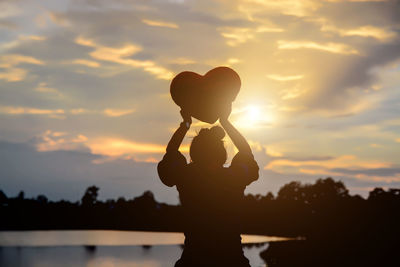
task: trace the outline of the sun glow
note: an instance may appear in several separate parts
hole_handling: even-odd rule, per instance
[[[238,127],[245,128],[253,128],[264,127],[270,125],[274,120],[271,112],[267,110],[263,107],[255,105],[250,105],[243,108],[233,111],[234,122]]]

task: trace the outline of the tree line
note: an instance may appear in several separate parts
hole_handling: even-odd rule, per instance
[[[240,211],[240,225],[243,233],[288,236],[303,236],[309,239],[334,238],[339,233],[353,239],[369,236],[368,238],[387,240],[399,235],[400,215],[400,189],[388,189],[376,188],[369,192],[369,196],[365,199],[358,195],[350,195],[348,190],[341,181],[336,181],[331,178],[319,179],[313,184],[303,184],[299,182],[291,182],[280,188],[279,192],[275,195],[270,192],[264,195],[246,195],[241,205],[236,208]],[[156,202],[152,192],[146,191],[140,196],[129,199],[121,198],[102,201],[98,199],[99,188],[93,185],[87,188],[80,201],[72,202],[63,200],[57,201],[49,201],[45,195],[40,195],[35,198],[25,198],[23,190],[16,197],[8,197],[0,189],[0,230],[33,230],[56,229],[109,229],[132,230],[167,231],[183,231],[184,224],[182,206]]]

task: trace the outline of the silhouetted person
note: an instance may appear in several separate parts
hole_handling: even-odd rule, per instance
[[[246,186],[258,179],[259,168],[252,154],[251,148],[245,139],[228,120],[230,110],[226,110],[220,117],[221,124],[239,151],[232,160],[231,166],[227,168],[223,167],[227,158],[227,153],[222,140],[225,135],[224,129],[216,125],[210,129],[201,129],[197,136],[193,138],[190,148],[191,161],[188,165],[186,159],[178,150],[184,137],[191,125],[191,115],[181,111],[183,121],[173,135],[167,147],[167,152],[158,166],[159,177],[164,184],[170,187],[176,185],[185,216],[184,228],[185,240],[185,246],[181,257],[174,266],[250,266],[248,261],[243,254],[240,235],[240,209]]]

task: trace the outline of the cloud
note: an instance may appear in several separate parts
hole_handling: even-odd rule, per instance
[[[394,182],[400,182],[400,168],[393,167],[393,163],[385,161],[375,160],[362,160],[353,155],[343,155],[335,158],[330,157],[316,158],[307,158],[299,160],[294,158],[285,159],[284,157],[274,158],[263,168],[266,170],[271,170],[277,172],[289,174],[294,173],[299,173],[323,176],[344,177],[369,181],[377,181],[389,183]]]
[[[72,109],[68,112],[71,114],[76,115],[81,114],[90,113],[90,111],[86,109],[82,108],[74,108],[76,109]]]
[[[142,22],[147,25],[157,27],[163,27],[168,28],[177,29],[180,27],[176,24],[171,22],[167,22],[161,21],[156,20],[142,19]]]
[[[275,74],[271,74],[267,75],[268,78],[273,80],[280,81],[289,81],[302,79],[305,76],[303,75],[289,75],[287,76]]]
[[[111,137],[89,137],[86,135],[80,133],[74,134],[66,132],[48,130],[36,136],[30,142],[39,152],[58,151],[90,151],[91,154],[101,156],[94,161],[95,164],[101,164],[122,159],[127,160],[133,160],[137,162],[150,162],[154,163],[159,161],[166,150],[166,146],[159,144],[138,142],[126,139]],[[186,145],[182,145],[180,150],[184,153],[187,153],[190,148]]]
[[[355,49],[345,44],[339,43],[320,43],[309,41],[294,41],[279,40],[277,41],[278,47],[278,49],[314,49],[328,52],[333,53],[348,55],[353,54],[359,54],[359,52]]]
[[[9,68],[8,70],[1,72],[0,73],[0,80],[5,80],[9,82],[15,82],[23,80],[26,77],[27,71],[23,69],[19,68]]]
[[[21,64],[25,64],[44,65],[44,62],[30,56],[21,55],[17,54],[6,54],[4,55],[0,55],[0,69],[2,68],[6,70],[2,72],[0,70],[0,80],[5,80],[9,82],[16,82],[25,79],[27,72],[26,70],[20,67],[15,67]]]
[[[151,144],[139,143],[127,140],[115,138],[97,138],[93,140],[89,140],[87,144],[90,149],[94,154],[110,156],[118,156],[130,154],[130,155],[143,154],[160,154],[165,153],[165,145]]]
[[[29,56],[22,55],[16,54],[7,54],[5,55],[0,55],[0,68],[10,68],[14,66],[18,65],[22,63],[33,64],[38,65],[42,65],[45,63],[33,57]]]
[[[132,109],[111,109],[109,108],[104,110],[104,114],[109,117],[118,117],[130,114],[134,112],[136,110]]]
[[[8,106],[0,106],[0,113],[4,114],[13,115],[46,115],[51,118],[64,118],[65,111],[62,109],[48,109],[32,108],[28,107]]]
[[[24,41],[28,40],[29,42],[30,40],[35,41],[42,41],[46,40],[46,37],[45,36],[35,35],[21,35],[20,34],[19,39]]]
[[[321,31],[328,32],[335,32],[343,36],[350,36],[369,37],[374,38],[378,40],[383,42],[387,42],[392,40],[397,37],[397,33],[391,30],[386,29],[368,25],[366,26],[362,26],[357,28],[343,29],[338,28],[332,25],[323,25],[321,29]]]
[[[17,106],[0,106],[0,113],[10,115],[47,115],[52,118],[65,118],[65,115],[69,114],[74,115],[86,114],[103,115],[107,117],[119,117],[131,114],[136,111],[133,109],[112,109],[108,108],[103,110],[92,110],[80,108],[71,109],[67,111],[63,109],[50,109],[36,108]],[[49,87],[48,88],[46,83],[40,83],[34,90],[41,93],[49,94],[53,94],[57,96],[63,96],[57,89]]]
[[[149,60],[139,60],[128,58],[142,50],[142,48],[136,45],[132,44],[127,44],[123,46],[117,48],[105,46],[96,43],[92,40],[81,37],[76,37],[75,42],[80,45],[96,48],[96,49],[88,54],[96,60],[107,61],[124,65],[130,66],[136,68],[141,68],[145,71],[150,73],[156,76],[157,78],[169,80],[173,77],[173,73],[163,67],[159,66],[154,62]]]
[[[108,47],[98,46],[95,51],[91,52],[90,51],[90,56],[98,60],[109,61],[110,61],[122,64],[130,64],[137,67],[142,67],[149,63],[132,60],[122,58],[125,57],[130,56],[136,53],[142,49],[134,45],[125,45],[125,46],[118,48],[114,48]]]
[[[100,65],[98,62],[92,60],[80,59],[76,59],[69,62],[72,64],[82,65],[93,68],[97,68],[101,66]]]
[[[14,17],[22,13],[23,12],[22,8],[21,8],[13,2],[13,3],[10,1],[1,1],[0,4],[0,18],[7,18]]]
[[[84,144],[88,139],[85,135],[81,134],[75,135],[71,135],[65,132],[57,132],[49,130],[40,135],[35,137],[34,142],[37,151],[42,152],[65,150],[81,151],[88,150]]]
[[[96,44],[92,41],[94,40],[92,40],[79,36],[75,39],[75,43],[79,44],[79,45],[91,47],[96,47]]]
[[[324,1],[331,2],[386,2],[389,0],[326,0]]]
[[[333,172],[351,175],[360,175],[374,177],[379,177],[383,180],[385,181],[387,176],[388,180],[389,180],[391,176],[396,181],[400,181],[400,169],[399,167],[395,168],[391,168],[389,167],[387,168],[376,168],[360,169],[356,169],[336,168],[332,169]]]
[[[226,39],[227,39],[226,44],[229,46],[235,47],[237,46],[245,43],[252,40],[255,40],[257,36],[263,33],[279,33],[284,32],[284,29],[276,27],[266,26],[267,25],[262,25],[255,28],[237,27],[222,27],[218,29],[222,36]]]
[[[48,15],[49,16],[51,21],[56,24],[63,27],[71,25],[69,21],[62,13],[58,12],[49,12]]]
[[[275,13],[280,13],[286,15],[294,16],[299,17],[303,17],[308,15],[318,8],[320,5],[319,1],[305,0],[301,1],[293,0],[271,1],[255,0],[247,0],[243,1],[239,1],[239,7],[241,11],[245,13],[251,18],[260,12],[268,12],[272,14]]]
[[[171,60],[170,63],[172,64],[183,65],[187,65],[194,64],[197,62],[189,58],[179,57],[179,58]]]
[[[228,62],[229,65],[237,64],[242,62],[243,61],[237,58],[229,58],[227,62]]]
[[[62,97],[63,95],[55,88],[49,87],[46,82],[41,82],[34,90],[41,93],[53,95],[58,97]]]
[[[227,39],[227,45],[232,46],[237,46],[250,40],[254,38],[254,33],[248,28],[230,28],[226,29],[221,29],[221,35],[225,38]]]

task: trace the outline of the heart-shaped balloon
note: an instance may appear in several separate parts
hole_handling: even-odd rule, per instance
[[[241,83],[239,75],[233,70],[227,67],[218,67],[209,71],[203,76],[193,72],[186,71],[182,72],[175,76],[170,85],[170,91],[172,98],[177,105],[191,114],[191,116],[199,120],[209,123],[215,123],[219,118],[221,113],[229,107],[235,99],[240,89]]]

